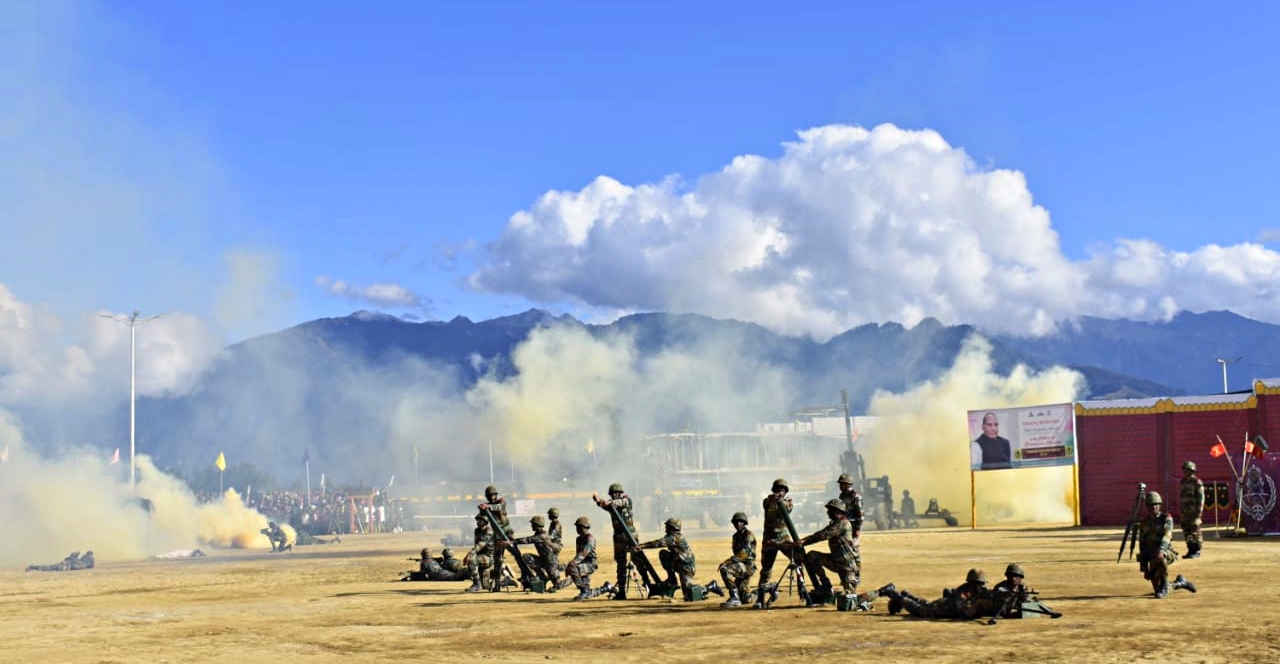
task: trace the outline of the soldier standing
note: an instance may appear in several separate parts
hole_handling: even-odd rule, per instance
[[[1199,558],[1203,541],[1201,529],[1202,517],[1205,501],[1205,490],[1203,482],[1196,476],[1197,467],[1193,461],[1186,461],[1182,467],[1184,476],[1180,484],[1180,514],[1179,521],[1187,548],[1186,559]]]
[[[501,528],[501,532],[494,533],[495,541],[500,542],[510,542],[514,535],[514,531],[509,521],[505,499],[501,496],[495,486],[490,485],[485,488],[486,503],[481,503],[478,508],[481,512],[488,511],[495,516]],[[503,555],[505,550],[505,546],[495,546],[493,553],[493,571],[494,581],[492,589],[496,592],[502,588]]]
[[[587,516],[580,516],[574,523],[577,534],[575,554],[566,567],[566,573],[580,592],[573,600],[586,600],[592,597],[590,582],[591,575],[597,568],[596,541],[590,531],[591,525]]]
[[[902,527],[919,527],[919,523],[916,517],[915,506],[914,500],[911,496],[909,490],[904,489],[902,495],[900,511],[901,523]]]
[[[551,507],[546,514],[549,521],[547,531],[551,539],[557,544],[563,545],[563,528],[559,518],[559,510],[555,507]]]
[[[862,497],[853,487],[853,482],[851,477],[848,473],[839,475],[838,482],[841,492],[838,499],[845,505],[844,513],[853,528],[855,538],[859,536],[863,521]]]
[[[538,515],[531,518],[532,535],[512,540],[516,544],[531,544],[535,547],[536,553],[523,553],[524,564],[552,585],[546,591],[553,592],[561,588],[567,587],[568,583],[563,583],[561,578],[562,568],[559,561],[559,554],[562,549],[562,545],[552,540],[545,528],[545,522],[542,516]]]
[[[484,590],[501,588],[501,578],[495,578],[492,572],[494,564],[495,539],[493,531],[485,515],[479,514],[475,517],[476,525],[474,533],[475,544],[466,557],[469,573],[472,584],[465,592],[480,592]]]
[[[756,569],[756,553],[757,543],[755,537],[748,528],[748,519],[745,513],[737,512],[732,517],[731,521],[735,529],[731,544],[732,556],[719,565],[719,571],[725,587],[729,593],[729,597],[721,606],[725,608],[735,608],[740,606],[747,600],[748,584]]]
[[[762,550],[755,608],[760,609],[766,608],[767,604],[765,598],[767,592],[774,592],[769,586],[772,569],[779,550],[785,548],[785,544],[792,540],[782,515],[783,509],[789,515],[793,508],[793,500],[788,496],[789,486],[785,478],[776,478],[771,487],[771,493],[763,499],[764,518]],[[791,555],[788,551],[785,555],[790,559]]]
[[[693,581],[693,577],[696,573],[696,561],[695,556],[687,540],[681,533],[682,525],[678,518],[673,517],[667,519],[664,525],[666,533],[663,537],[639,544],[635,549],[664,548],[659,553],[660,564],[667,573],[666,583],[670,586],[674,586],[678,576],[679,586],[684,592],[684,596],[687,601],[692,597],[694,590],[699,588]],[[705,587],[705,591],[723,596],[725,592],[713,581]]]
[[[1149,515],[1140,522],[1138,535],[1140,568],[1145,578],[1151,582],[1155,598],[1160,599],[1167,597],[1170,587],[1167,575],[1169,565],[1174,563],[1179,557],[1172,547],[1173,522],[1171,517],[1163,510],[1163,502],[1160,494],[1153,491],[1147,493],[1145,501]],[[1181,575],[1177,575],[1171,589],[1186,589],[1194,593],[1197,588]]]
[[[597,494],[593,494],[593,499],[600,508],[610,512],[613,529],[613,545],[616,574],[617,591],[610,599],[617,600],[627,600],[626,591],[628,557],[632,542],[636,540],[636,528],[634,524],[632,500],[624,493],[621,483],[613,483],[608,488],[609,500],[601,500]]]
[[[812,571],[824,588],[831,589],[831,584],[823,568],[832,570],[840,576],[843,591],[849,595],[856,594],[859,582],[860,566],[860,558],[857,539],[852,526],[844,511],[846,503],[839,499],[832,499],[825,506],[830,522],[825,528],[801,539],[799,543],[790,543],[789,547],[796,548],[809,545],[825,539],[828,543],[829,553],[810,550],[806,553],[805,566]]]

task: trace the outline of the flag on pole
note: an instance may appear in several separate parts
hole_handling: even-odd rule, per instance
[[[1216,458],[1220,457],[1226,454],[1227,450],[1225,445],[1220,439],[1219,442],[1213,446],[1211,448],[1209,452],[1210,456]]]
[[[595,445],[594,438],[590,438],[587,442],[585,448],[588,454],[594,454],[595,450]]]
[[[1259,459],[1263,458],[1268,450],[1268,446],[1265,440],[1261,436],[1257,436],[1254,441],[1246,441],[1245,446],[1245,453]]]
[[[309,450],[309,446],[304,448],[304,453],[303,460],[304,464],[309,464],[310,459]]]
[[[226,467],[226,461],[223,452],[220,452],[218,456],[215,461],[215,466],[221,471],[225,471]]]
[[[120,449],[118,446],[115,450],[113,455],[108,465],[114,465],[120,463]]]
[[[390,478],[388,485],[388,488],[392,487],[394,484],[395,479],[395,475],[393,474]]]
[[[413,450],[413,459],[416,464],[419,459],[419,448],[415,443]]]

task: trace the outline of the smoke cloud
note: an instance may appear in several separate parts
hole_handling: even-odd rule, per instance
[[[1020,365],[1005,377],[993,372],[988,341],[976,335],[969,338],[949,371],[940,377],[899,394],[877,392],[870,403],[869,414],[879,417],[865,453],[876,474],[889,473],[896,487],[911,489],[921,511],[929,498],[936,498],[962,522],[970,522],[970,466],[967,412],[971,410],[1073,402],[1083,387],[1083,376],[1071,370],[1057,367],[1035,373]],[[976,501],[979,524],[1030,522],[1072,522],[1074,491],[1070,466],[975,473]]]

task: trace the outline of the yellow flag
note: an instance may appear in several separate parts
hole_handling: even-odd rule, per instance
[[[215,466],[221,471],[225,471],[226,467],[226,462],[224,454],[221,451],[215,461]]]
[[[595,447],[594,438],[592,438],[587,441],[586,446],[586,451],[589,453],[594,453]]]

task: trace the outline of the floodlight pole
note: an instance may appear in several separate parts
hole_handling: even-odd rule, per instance
[[[113,315],[101,314],[101,316],[129,326],[130,330],[130,453],[129,482],[131,490],[136,484],[135,475],[136,425],[136,329],[139,325],[157,319],[158,314],[141,319],[139,311],[135,310],[128,317]]]
[[[1222,365],[1223,379],[1223,392],[1224,394],[1228,393],[1227,368],[1227,364],[1240,361],[1243,357],[1237,357],[1232,359],[1216,358],[1216,361]]]

